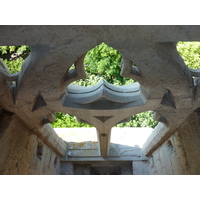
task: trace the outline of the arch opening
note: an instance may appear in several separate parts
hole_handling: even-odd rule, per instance
[[[200,42],[198,41],[191,41],[187,42],[183,41],[179,41],[176,46],[178,51],[180,55],[183,59],[186,65],[189,69],[196,70],[200,69]]]
[[[81,86],[91,86],[96,84],[102,80],[104,80],[111,84],[118,86],[125,85],[136,82],[132,79],[127,78],[123,77],[120,75],[121,69],[122,56],[120,52],[117,50],[109,46],[104,43],[102,43],[89,51],[88,51],[84,59],[84,67],[86,74],[86,78],[75,81],[73,84]],[[72,70],[75,68],[73,64],[70,70]]]
[[[26,45],[22,45],[18,46],[0,46],[0,58],[7,67],[9,69],[9,73],[12,74],[16,73],[22,70],[21,69],[21,68],[24,61],[30,54],[31,52],[30,46]]]
[[[121,127],[119,128],[126,127],[142,127],[155,128],[155,126],[159,123],[153,119],[153,115],[152,111],[147,111],[145,112],[139,113],[134,115],[130,117],[130,121],[124,122],[122,122],[114,126],[115,127]],[[76,116],[60,112],[57,112],[56,115],[56,120],[50,124],[54,128],[76,128],[80,127],[85,128],[93,127],[93,126],[87,123],[84,123],[82,120],[80,123]]]
[[[109,83],[116,86],[121,86],[131,84],[137,82],[130,78],[126,78],[121,76],[122,55],[119,51],[105,44],[106,43],[102,43],[89,51],[88,51],[84,59],[84,69],[86,73],[86,78],[74,81],[70,84],[87,87],[90,86],[94,86],[102,80],[104,80]],[[122,123],[116,125],[115,127],[152,127],[154,128],[157,124],[157,122],[153,120],[152,114],[151,110],[147,112],[138,114],[131,116],[131,122],[126,122],[122,121]],[[55,128],[58,127],[70,127],[68,128],[77,127],[92,127],[91,125],[83,123],[78,122],[75,116],[59,112],[56,115],[56,121],[50,124]],[[75,65],[73,64],[68,71],[72,73],[75,69]],[[134,63],[132,66],[132,71],[137,68]],[[151,124],[151,126],[148,125]]]

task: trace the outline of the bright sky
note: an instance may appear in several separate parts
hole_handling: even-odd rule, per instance
[[[151,133],[153,129],[151,128],[124,128],[114,127],[112,130],[111,139],[111,143],[123,144],[124,145],[133,146],[137,145],[141,148]],[[60,137],[64,140],[70,142],[74,142],[93,141],[97,141],[96,129],[94,128],[54,128],[54,129],[59,136]]]

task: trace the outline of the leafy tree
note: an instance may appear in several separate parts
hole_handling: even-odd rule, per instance
[[[183,58],[185,63],[189,68],[196,69],[200,68],[200,42],[178,42],[177,45],[177,49],[179,53],[182,57]]]
[[[130,122],[122,123],[115,126],[117,127],[149,127],[154,128],[158,123],[158,122],[153,120],[152,113],[152,111],[146,111],[148,112],[144,112],[131,116],[131,118]]]
[[[25,58],[29,55],[30,51],[30,47],[26,45],[21,45],[23,46],[0,46],[0,58],[3,59],[4,62],[7,66],[10,71],[11,74],[15,73],[21,70],[22,63],[23,63]]]
[[[120,53],[116,50],[111,47],[107,46],[104,42],[91,50],[86,54],[84,62],[85,66],[86,66],[85,69],[88,74],[93,74],[101,77],[108,82],[115,85],[124,85],[129,79],[120,76],[121,66],[121,61],[122,57]]]
[[[77,127],[92,127],[92,126],[87,124],[81,123],[79,123],[76,119],[76,117],[68,114],[60,113],[62,112],[57,112],[56,115],[56,121],[53,123],[52,124],[53,127],[58,128],[64,128],[68,127],[72,128]]]

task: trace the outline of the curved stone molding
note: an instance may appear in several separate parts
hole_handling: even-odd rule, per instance
[[[127,108],[142,105],[146,103],[147,97],[144,91],[142,90],[141,89],[139,84],[135,83],[123,86],[115,86],[110,84],[103,80],[94,86],[86,87],[73,85],[69,85],[67,89],[67,94],[65,98],[65,100],[63,100],[63,106],[77,108],[81,109],[104,110],[109,110]]]
[[[110,131],[113,126],[118,123],[123,122],[116,117],[120,114],[123,115],[123,119],[126,119],[131,116],[128,112],[126,115],[126,109],[138,106],[145,104],[148,96],[140,87],[140,83],[135,83],[127,85],[121,86],[115,86],[110,84],[103,80],[94,86],[86,87],[70,84],[67,88],[66,94],[62,100],[64,106],[68,108],[73,108],[73,110],[70,114],[80,117],[76,113],[82,113],[82,118],[79,118],[79,122],[82,122],[90,124],[96,127],[98,135],[100,148],[100,155],[105,158],[108,155],[110,138]]]
[[[74,63],[75,69],[70,70],[68,69],[67,71],[64,75],[61,81],[61,90],[65,89],[69,84],[77,80],[82,79],[86,77],[84,69],[84,63],[83,65],[84,60],[85,54],[83,55]]]
[[[191,74],[191,76],[200,77],[200,69],[196,69],[196,70],[189,68],[189,70]]]
[[[176,42],[181,41],[200,41],[200,26],[1,26],[0,31],[0,45],[22,45],[26,44],[31,46],[31,53],[24,62],[20,73],[12,75],[7,71],[5,66],[0,60],[0,108],[8,112],[13,113],[31,130],[59,155],[63,155],[63,143],[54,135],[54,137],[45,137],[43,130],[49,122],[55,119],[50,115],[55,112],[62,112],[75,115],[80,120],[91,124],[95,126],[100,137],[102,154],[105,156],[108,148],[110,130],[116,124],[128,119],[132,115],[149,110],[158,112],[157,120],[161,122],[156,129],[156,133],[152,136],[147,149],[149,153],[164,142],[166,138],[170,136],[190,114],[199,108],[200,97],[199,80],[199,70],[192,70],[187,67],[177,51],[176,46]],[[121,75],[130,78],[140,82],[129,86],[124,86],[116,87],[104,82],[102,82],[92,87],[85,88],[69,85],[74,81],[85,77],[84,67],[83,63],[85,54],[91,49],[103,42],[121,52],[123,59]],[[158,128],[162,127],[163,123],[166,128],[164,132]],[[75,69],[69,70],[74,62]],[[61,147],[56,141],[60,141]],[[55,141],[57,147],[53,146]],[[137,66],[132,66],[134,62]],[[103,147],[106,143],[107,147]]]
[[[133,79],[139,82],[142,80],[141,72],[139,70],[136,66],[133,66],[133,62],[126,57],[122,55],[121,73],[121,76]]]

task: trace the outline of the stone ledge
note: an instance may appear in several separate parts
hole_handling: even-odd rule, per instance
[[[100,157],[95,157],[96,156],[92,157],[79,157],[69,158],[69,156],[67,160],[63,159],[61,159],[61,162],[74,162],[78,161],[76,162],[83,161],[148,161],[148,158],[140,157],[128,156],[130,157],[109,157],[105,158],[105,159],[99,156]]]

